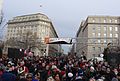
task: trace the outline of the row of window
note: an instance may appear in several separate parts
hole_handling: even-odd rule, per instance
[[[118,34],[117,33],[115,34],[110,33],[109,36],[106,36],[109,34],[104,33],[103,36],[105,37],[118,37]],[[93,37],[97,37],[95,36],[100,37],[101,37],[101,33],[96,33],[98,34],[92,33]]]
[[[99,40],[92,40],[92,43],[106,43],[111,42],[115,42],[115,40],[109,40],[105,39],[103,40],[97,39]]]
[[[37,28],[32,29],[34,28],[30,29],[26,29],[14,30],[8,30],[8,34],[10,32],[17,32],[21,31],[25,32],[29,30],[32,31],[37,31]]]
[[[110,23],[114,22],[117,23],[118,21],[116,18],[115,20],[111,19],[107,20],[108,19],[104,19],[103,22],[105,23],[109,22]],[[95,20],[94,18],[92,21],[93,23],[97,21]],[[100,18],[99,21],[100,22],[101,22]]]
[[[18,27],[9,27],[9,31],[10,30],[18,29],[16,30],[24,29],[35,29],[39,26],[37,25],[32,25],[34,26],[30,26]],[[45,24],[43,25],[39,25],[42,27],[47,27]]]
[[[50,33],[45,29],[43,29],[39,31],[40,33],[40,37],[43,36],[48,35]],[[13,37],[18,35],[17,31],[18,32],[20,32],[20,30],[15,31],[15,30],[11,32],[7,32],[9,33],[6,35],[10,36],[14,36]],[[27,30],[21,30],[21,34],[22,33],[27,32]],[[34,32],[33,33],[37,31],[37,29],[35,29],[30,31]]]
[[[97,50],[101,51],[103,49],[100,47],[96,48],[98,47],[93,47],[93,51]]]
[[[22,27],[9,27],[9,30],[14,30],[14,29],[18,30],[23,29],[30,29],[37,28],[37,26],[26,26]]]
[[[111,31],[113,31],[113,29],[116,31],[118,31],[118,27],[114,27],[110,26],[111,27],[104,26],[104,31],[107,31],[107,29]],[[99,27],[93,27],[93,31],[95,31],[95,29],[99,30],[100,31],[101,30],[101,26],[97,26]]]

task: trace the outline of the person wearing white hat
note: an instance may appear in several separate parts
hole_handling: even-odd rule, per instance
[[[66,80],[67,81],[73,81],[73,73],[70,72],[66,75],[68,76]]]
[[[71,77],[69,78],[73,77],[73,75],[70,71],[70,73],[68,73],[68,77]]]

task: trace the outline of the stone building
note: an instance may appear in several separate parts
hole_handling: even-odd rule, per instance
[[[58,38],[58,36],[54,27],[50,19],[45,15],[40,13],[35,13],[37,14],[31,14],[19,16],[13,18],[13,19],[8,21],[7,33],[6,37],[6,41],[8,41],[13,40],[13,39],[17,41],[17,45],[19,42],[19,45],[15,46],[16,48],[20,48],[22,47],[18,47],[23,44],[25,44],[22,46],[24,46],[23,48],[26,49],[31,48],[31,50],[35,53],[33,54],[40,55],[44,55],[46,53],[47,45],[44,43],[45,37],[53,37]],[[53,45],[49,45],[49,49],[48,51],[49,53],[47,54],[51,54],[55,52],[59,52],[59,48],[62,46],[58,45],[55,45],[55,44]],[[6,45],[5,52],[7,52],[7,48],[12,46],[10,46]]]
[[[120,23],[120,17],[118,16],[88,16],[86,20],[81,22],[79,29],[76,35],[77,40],[75,41],[77,41],[76,48],[77,55],[84,54],[88,59],[99,56],[99,54],[103,53],[105,47],[106,49],[107,45],[107,44],[111,43],[115,45],[115,44],[119,44],[119,37],[120,37],[119,33],[120,29],[119,31]]]

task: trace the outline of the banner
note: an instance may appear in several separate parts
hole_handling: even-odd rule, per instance
[[[72,39],[70,38],[45,38],[45,43],[48,44],[72,44]]]

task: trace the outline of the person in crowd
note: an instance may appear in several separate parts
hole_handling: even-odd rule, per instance
[[[108,66],[106,70],[105,81],[110,81],[112,79],[112,75],[111,70]]]
[[[117,77],[118,81],[120,81],[120,71],[117,75]]]
[[[25,78],[25,76],[28,72],[28,68],[23,64],[25,64],[24,61],[20,61],[22,62],[18,63],[18,71],[17,69],[18,74],[20,77],[21,78]]]
[[[62,81],[62,80],[61,76],[59,72],[56,72],[53,76],[54,81]]]
[[[14,59],[8,58],[0,60],[0,81],[15,81],[16,78],[16,81],[116,81],[120,81],[120,64],[116,67],[114,68],[105,61],[100,61],[100,62],[96,60],[89,60],[79,57],[75,56],[71,56],[67,55],[69,56],[54,57],[50,56],[43,56],[39,57],[35,56],[25,56],[24,58],[18,59]],[[1,69],[2,66],[4,66],[4,69]],[[18,70],[17,71],[17,72],[14,71]]]
[[[4,70],[3,74],[2,74],[0,79],[2,80],[0,81],[16,81],[16,75],[12,73],[5,71]]]
[[[12,73],[14,70],[15,69],[13,65],[15,64],[13,63],[10,61],[9,61],[6,67],[6,71],[7,71]]]
[[[69,72],[67,76],[66,77],[66,81],[74,81],[74,77],[72,72]]]
[[[29,72],[26,76],[27,81],[33,81],[33,75],[30,73]]]
[[[35,74],[34,79],[34,80],[38,81],[42,81],[40,79],[40,73],[39,72]]]

